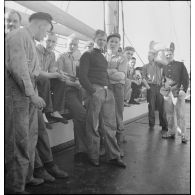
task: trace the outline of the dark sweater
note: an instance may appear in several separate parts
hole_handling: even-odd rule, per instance
[[[187,70],[183,62],[181,62],[173,60],[172,62],[165,66],[164,65],[163,71],[163,75],[171,79],[177,84],[177,86],[178,90],[181,86],[182,84],[185,92],[186,92],[188,88],[189,82],[189,76],[187,72]]]
[[[79,80],[84,89],[88,91],[88,93],[92,94],[96,91],[95,90],[92,85],[93,84],[97,84],[101,86],[108,86],[108,75],[107,71],[108,65],[107,61],[99,49],[95,48],[90,52],[88,51],[83,54],[80,59],[79,76]]]

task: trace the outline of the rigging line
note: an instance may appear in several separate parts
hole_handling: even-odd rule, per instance
[[[145,64],[136,50],[135,51],[135,52],[142,63],[144,66]],[[132,43],[130,41],[125,32],[125,35],[128,41],[132,47],[134,47]]]
[[[70,1],[68,1],[68,4],[66,8],[65,12],[68,12],[69,7],[70,3]]]
[[[173,15],[171,6],[171,2],[169,2],[170,12],[171,18],[173,25],[173,31],[175,35],[177,43],[178,43],[179,51],[180,53],[181,49],[180,51],[180,45],[178,39],[178,38],[175,27]],[[181,53],[180,54],[181,56]]]
[[[103,19],[104,31],[106,31],[105,17],[105,2],[103,0]]]
[[[125,33],[124,22],[124,17],[123,4],[122,0],[121,0],[121,4],[122,16],[122,22],[123,36],[123,50],[124,48],[125,42],[124,37]]]

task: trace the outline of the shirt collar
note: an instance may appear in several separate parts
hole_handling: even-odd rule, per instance
[[[33,40],[34,42],[35,40],[34,35],[33,34],[29,28],[30,27],[24,27],[30,36]]]
[[[93,51],[100,53],[102,53],[103,50],[97,48],[93,48]]]

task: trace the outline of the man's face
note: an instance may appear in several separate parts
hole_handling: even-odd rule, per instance
[[[78,46],[78,40],[74,39],[73,40],[69,40],[67,44],[68,46],[68,50],[71,52],[75,52],[77,50]]]
[[[172,51],[170,50],[165,50],[165,52],[164,53],[167,61],[169,64],[172,60],[173,62],[174,56],[174,55]]]
[[[131,59],[130,62],[130,64],[133,68],[135,66],[136,62],[136,60],[135,59]]]
[[[49,34],[46,41],[46,48],[48,51],[52,51],[54,48],[56,44],[57,40],[57,39],[56,35],[51,35]]]
[[[111,37],[108,42],[107,46],[108,48],[109,49],[113,51],[118,51],[118,50],[120,46],[120,39],[117,37]]]
[[[17,13],[10,13],[7,18],[7,29],[10,31],[12,31],[16,29],[20,28],[21,24],[21,22],[19,17]]]
[[[95,43],[96,47],[100,49],[104,49],[104,48],[106,45],[107,40],[107,36],[106,35],[98,34],[95,39]]]
[[[124,54],[129,61],[133,56],[134,52],[134,51],[128,50],[124,52]]]
[[[151,52],[149,52],[148,55],[148,59],[150,63],[154,61],[155,55],[155,53]]]
[[[37,29],[38,29],[36,34],[35,35],[35,39],[38,41],[42,41],[46,35],[48,31],[49,32],[51,29],[51,24],[49,24],[49,23],[45,21],[41,21],[38,26]]]

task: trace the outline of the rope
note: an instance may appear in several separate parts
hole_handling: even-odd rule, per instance
[[[145,64],[136,50],[135,51],[138,57],[142,63],[144,66]],[[134,47],[132,43],[130,41],[125,32],[125,35],[128,41],[132,47]]]
[[[65,12],[68,12],[69,7],[70,3],[70,1],[68,1],[68,4],[66,8]]]
[[[123,4],[122,0],[121,0],[121,4],[122,14],[122,21],[123,35],[123,50],[124,48],[124,43],[125,45],[124,37],[125,33],[124,22],[124,17]]]
[[[171,2],[169,2],[170,12],[171,18],[173,25],[172,25],[173,27],[173,31],[175,35],[177,43],[178,43],[179,51],[180,53],[181,49],[180,51],[180,45],[178,39],[178,37],[176,31],[174,22],[173,17],[171,5]],[[180,55],[181,57],[181,52]]]

